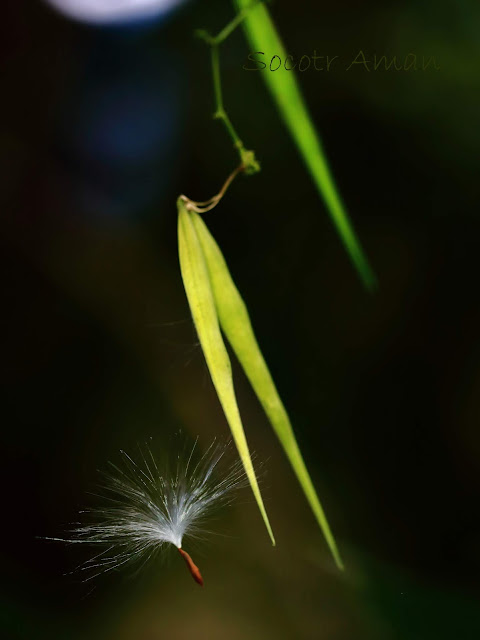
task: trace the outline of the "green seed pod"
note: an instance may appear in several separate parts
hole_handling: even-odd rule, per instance
[[[181,273],[188,301],[198,336],[213,383],[227,420],[253,492],[273,545],[275,541],[255,474],[239,411],[235,395],[230,360],[221,333],[210,278],[201,244],[192,220],[193,212],[188,212],[184,199],[180,198],[177,200],[178,212],[178,232],[179,254]]]

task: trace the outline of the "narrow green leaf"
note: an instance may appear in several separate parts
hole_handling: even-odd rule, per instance
[[[260,2],[252,8],[252,0],[234,0],[240,10],[248,10],[242,23],[253,52],[264,52],[263,56],[256,55],[254,59],[263,61],[267,66],[260,71],[272,94],[282,117],[296,144],[312,177],[352,261],[367,288],[371,290],[376,289],[376,277],[370,266],[350,221],[337,189],[319,138],[317,134],[298,85],[294,71],[285,70],[286,51],[265,5]],[[281,64],[278,70],[270,71],[270,61],[274,55],[280,56]],[[256,67],[256,63],[249,62],[250,67]],[[276,57],[273,68],[279,64]],[[287,64],[291,67],[291,58]]]
[[[180,268],[188,301],[198,336],[212,380],[229,425],[242,462],[273,545],[275,541],[255,474],[235,396],[230,360],[221,334],[208,271],[201,246],[192,220],[183,200],[179,198],[177,203],[179,215],[178,220],[178,233]]]
[[[232,279],[220,249],[200,216],[192,212],[191,218],[203,251],[210,278],[211,287],[221,327],[238,358],[283,447],[324,535],[338,567],[343,569],[343,564],[334,538],[302,457],[287,413],[277,391],[274,383],[256,340],[247,309]]]

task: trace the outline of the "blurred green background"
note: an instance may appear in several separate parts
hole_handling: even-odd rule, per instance
[[[480,299],[479,290],[480,9],[478,2],[386,1],[270,4],[272,15],[291,55],[338,55],[343,62],[358,54],[435,56],[440,71],[345,71],[342,64],[325,73],[308,70],[298,77],[348,210],[381,284],[375,296],[363,290],[260,76],[242,69],[250,50],[240,29],[221,48],[225,104],[247,147],[254,148],[264,170],[253,178],[240,177],[219,207],[204,217],[219,243],[251,313],[259,342],[291,417],[301,447],[345,559],[346,573],[337,572],[320,532],[263,413],[239,368],[235,368],[238,396],[250,444],[267,471],[261,482],[278,547],[272,548],[249,490],[211,526],[220,533],[195,551],[207,585],[199,591],[176,556],[131,578],[119,573],[86,585],[73,570],[91,552],[44,542],[37,536],[59,536],[90,502],[98,468],[151,435],[161,448],[179,427],[204,447],[228,430],[199,349],[180,278],[176,240],[176,198],[180,192],[200,201],[213,195],[238,160],[220,123],[211,120],[213,105],[208,49],[192,37],[195,27],[219,31],[234,14],[230,2],[191,2],[163,20],[114,28],[94,28],[68,20],[34,0],[2,5],[1,198],[3,453],[2,626],[5,638],[136,640],[184,639],[467,640],[480,637],[479,592],[480,547],[479,536]]]

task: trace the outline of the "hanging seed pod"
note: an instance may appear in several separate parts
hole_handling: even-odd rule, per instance
[[[199,239],[208,271],[211,287],[221,328],[231,345],[271,423],[274,430],[290,462],[314,514],[323,532],[332,554],[338,567],[343,569],[343,564],[338,551],[336,543],[298,446],[289,417],[281,400],[255,337],[247,308],[234,283],[220,249],[200,216],[192,211],[191,218]]]
[[[227,420],[257,503],[273,545],[275,541],[255,474],[235,395],[230,360],[220,330],[214,298],[212,291],[209,274],[200,242],[192,220],[192,213],[188,211],[184,200],[180,197],[177,201],[178,211],[178,233],[180,268],[185,290],[195,326],[205,359],[215,388]]]

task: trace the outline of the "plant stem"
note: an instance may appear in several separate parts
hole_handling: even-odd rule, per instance
[[[214,39],[215,43],[219,44],[225,40],[243,21],[251,9],[263,0],[253,0],[253,2],[248,6],[238,11],[237,15],[220,31]]]
[[[192,200],[184,195],[179,196],[186,204],[186,208],[190,211],[194,211],[197,213],[205,213],[217,206],[217,205],[223,197],[228,188],[238,174],[246,169],[241,163],[228,177],[218,193],[208,200],[201,202]]]
[[[222,120],[228,132],[234,143],[234,146],[241,152],[244,148],[241,140],[232,124],[230,119],[224,108],[221,84],[219,57],[219,47],[217,43],[211,45],[211,56],[214,91],[216,105],[216,109],[214,114],[214,118]]]
[[[254,0],[252,3],[243,9],[214,37],[204,30],[199,30],[195,33],[211,47],[211,56],[212,72],[215,101],[215,107],[214,118],[222,121],[240,156],[241,164],[245,173],[252,174],[260,171],[260,166],[253,151],[246,149],[231,121],[229,116],[224,107],[221,82],[219,49],[220,45],[243,21],[251,9],[263,0]]]

